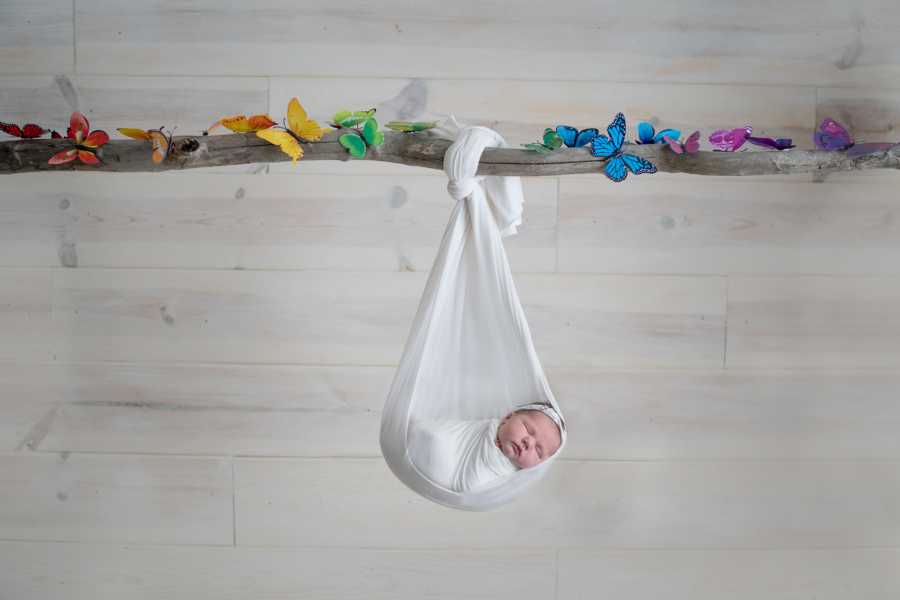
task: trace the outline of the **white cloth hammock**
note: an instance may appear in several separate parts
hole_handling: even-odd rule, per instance
[[[452,116],[434,132],[454,141],[444,156],[444,169],[449,178],[448,191],[456,201],[422,296],[382,414],[380,442],[384,458],[395,475],[412,490],[433,501],[457,509],[486,510],[511,501],[542,477],[559,455],[566,441],[565,423],[535,351],[527,322],[512,277],[501,237],[516,234],[524,207],[520,177],[475,176],[485,146],[509,147],[500,135],[489,128],[461,126]],[[520,470],[510,463],[505,469],[484,451],[484,436],[470,435],[473,430],[485,431],[485,424],[493,420],[492,434],[496,432],[496,421],[522,405],[539,402],[552,406],[561,418],[563,434],[559,451],[534,467]],[[438,449],[443,453],[437,460],[427,441],[436,431],[434,423],[448,422],[445,432],[436,435],[459,447]],[[447,472],[468,483],[462,491],[448,486]],[[444,477],[432,472],[436,462],[444,464]],[[431,424],[423,437],[419,423]],[[459,464],[447,465],[448,455]],[[479,458],[481,464],[462,464]]]

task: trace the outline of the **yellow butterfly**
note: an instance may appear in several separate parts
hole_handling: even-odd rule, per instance
[[[295,162],[305,154],[300,144],[301,141],[319,141],[328,129],[323,128],[315,121],[309,118],[296,96],[290,101],[287,111],[287,128],[278,128],[274,127],[255,132],[257,136],[277,146]]]

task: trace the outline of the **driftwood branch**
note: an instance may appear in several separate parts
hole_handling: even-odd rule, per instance
[[[291,160],[276,147],[252,134],[230,134],[210,136],[175,136],[172,155],[159,165],[152,163],[150,143],[137,140],[112,140],[97,150],[103,164],[91,166],[76,162],[65,165],[53,166],[47,164],[49,157],[58,152],[72,147],[68,140],[19,140],[0,142],[0,175],[44,171],[151,172],[258,163],[285,162]],[[815,173],[822,175],[833,172],[869,169],[900,169],[900,146],[889,151],[848,158],[846,151],[791,150],[781,151],[723,152],[702,151],[693,155],[677,155],[662,145],[628,145],[627,152],[650,159],[660,171],[702,175],[729,176]],[[545,156],[529,150],[488,148],[482,156],[478,173],[485,175],[555,176],[567,174],[600,173],[604,159],[593,157],[586,148],[563,148]],[[370,148],[365,159],[397,163],[442,170],[444,154],[451,142],[425,133],[410,134],[387,132],[382,147]],[[305,156],[300,160],[353,160],[337,141],[341,132],[329,132],[321,141],[304,144]]]

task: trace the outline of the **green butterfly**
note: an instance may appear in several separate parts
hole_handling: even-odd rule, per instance
[[[397,121],[391,121],[384,126],[392,130],[406,133],[423,131],[437,126],[437,121],[431,122],[419,122]]]
[[[369,117],[364,122],[361,133],[357,128],[354,133],[347,133],[340,136],[339,143],[349,151],[350,155],[356,158],[364,158],[368,146],[378,146],[384,143],[384,133],[378,130],[378,122],[373,118]]]
[[[373,108],[366,111],[345,111],[347,110],[338,111],[333,117],[331,125],[337,128],[343,128],[354,127],[366,121],[367,119],[372,118],[377,109]]]
[[[525,148],[535,151],[541,154],[548,154],[560,148],[563,143],[563,140],[555,130],[551,128],[546,128],[544,133],[542,142],[523,144]]]

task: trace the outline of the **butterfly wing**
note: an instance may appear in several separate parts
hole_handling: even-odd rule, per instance
[[[21,138],[23,137],[23,133],[21,128],[16,124],[6,123],[0,122],[0,130],[9,135]]]
[[[550,154],[553,150],[540,143],[528,143],[523,145],[526,149],[531,150],[537,152],[541,154]]]
[[[277,146],[286,154],[291,157],[293,162],[296,162],[299,158],[303,156],[303,150],[298,141],[290,133],[279,129],[272,128],[261,130],[256,132],[257,136]]]
[[[742,128],[735,128],[730,132],[732,143],[731,151],[735,151],[742,147],[745,142],[752,132],[752,127],[748,126]]]
[[[750,143],[755,145],[772,149],[778,149],[775,139],[764,137],[757,137],[751,136],[746,138],[746,141]]]
[[[77,154],[80,161],[86,164],[92,165],[99,164],[100,162],[99,158],[92,152],[85,150],[78,149]]]
[[[556,127],[556,133],[559,135],[563,142],[568,147],[575,147],[578,140],[579,133],[576,127],[565,125],[560,125]]]
[[[552,151],[559,148],[564,144],[564,140],[554,129],[546,128],[543,135],[542,140],[543,145]]]
[[[716,130],[708,137],[709,141],[715,149],[727,151],[729,148],[729,143],[726,137],[730,132],[727,130]]]
[[[88,135],[82,142],[82,145],[91,148],[95,148],[106,144],[109,140],[108,134],[102,130],[95,130]]]
[[[384,133],[378,130],[378,123],[374,118],[370,118],[365,121],[363,128],[363,134],[366,144],[373,146],[378,146],[384,143]]]
[[[638,126],[638,138],[640,143],[644,144],[648,144],[653,143],[655,135],[655,129],[650,123],[646,122],[640,122]]]
[[[289,129],[304,140],[312,141],[316,141],[321,139],[325,131],[317,122],[309,118],[304,108],[300,105],[299,101],[296,97],[289,101],[287,119]]]
[[[682,154],[685,150],[684,146],[675,139],[665,135],[663,139],[671,150],[677,154]]]
[[[169,155],[170,140],[159,130],[151,130],[147,132],[150,138],[152,145],[152,159],[154,163],[159,164]]]
[[[625,163],[622,156],[614,156],[607,161],[604,170],[604,174],[611,180],[615,182],[620,182],[624,180],[627,175]]]
[[[680,130],[669,128],[671,129],[665,129],[657,133],[653,138],[652,143],[657,143],[661,142],[664,138],[666,136],[676,139],[676,140],[680,138],[681,134]]]
[[[140,140],[150,140],[151,138],[149,132],[145,130],[136,128],[118,128],[117,131],[121,134],[127,137]]]
[[[690,135],[684,143],[683,147],[686,152],[691,154],[699,152],[699,144],[700,132],[696,131]]]
[[[81,113],[76,111],[71,114],[68,132],[68,137],[75,140],[79,144],[89,134],[89,123],[86,117]]]
[[[589,128],[580,131],[576,136],[574,146],[577,147],[582,147],[586,145],[599,135],[599,130],[595,128]]]
[[[623,113],[619,112],[607,128],[610,140],[614,145],[617,152],[621,147],[624,141],[626,130],[626,121]]]
[[[239,133],[248,133],[257,131],[274,126],[275,122],[267,115],[263,114],[248,116],[242,115],[236,115],[228,117],[224,117],[208,128],[207,133],[220,125],[234,132]]]
[[[62,151],[54,155],[48,160],[48,164],[53,165],[65,164],[74,161],[78,155],[78,151],[75,147],[71,149]]]
[[[366,152],[366,144],[360,136],[354,133],[350,133],[340,136],[339,143],[348,150],[352,157],[363,158]]]
[[[614,143],[606,136],[602,135],[599,135],[591,141],[591,154],[594,156],[603,158],[613,156],[618,150]]]
[[[422,131],[433,128],[437,126],[437,122],[418,122],[396,121],[390,121],[384,126],[389,129],[400,132],[409,133]]]
[[[624,164],[630,171],[636,175],[647,173],[656,173],[658,168],[649,161],[639,156],[628,154],[622,154],[621,158]]]

